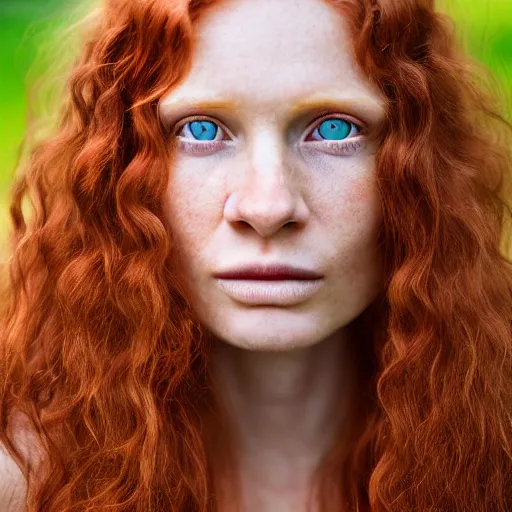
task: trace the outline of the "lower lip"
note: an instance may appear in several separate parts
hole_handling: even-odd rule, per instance
[[[252,305],[276,305],[283,306],[296,304],[305,300],[314,295],[323,283],[323,279],[305,280],[277,280],[273,281],[261,280],[221,279],[217,279],[219,286],[230,296],[234,299],[241,302]]]

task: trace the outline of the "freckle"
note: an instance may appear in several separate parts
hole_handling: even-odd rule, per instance
[[[351,184],[348,192],[346,198],[352,202],[356,203],[360,203],[368,200],[372,198],[373,194],[373,182],[369,179],[360,179]]]

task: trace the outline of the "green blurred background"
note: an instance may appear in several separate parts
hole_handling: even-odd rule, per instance
[[[73,8],[73,0],[0,0],[0,147],[0,244],[10,229],[7,213],[7,205],[9,186],[12,180],[18,148],[22,138],[25,126],[26,104],[26,78],[29,67],[37,61],[41,45],[53,34],[57,42],[62,25],[68,19],[61,8]],[[450,14],[454,20],[461,40],[469,52],[493,71],[500,83],[504,84],[506,95],[512,99],[512,0],[438,0],[438,9]],[[509,107],[507,113],[510,120],[512,109]]]

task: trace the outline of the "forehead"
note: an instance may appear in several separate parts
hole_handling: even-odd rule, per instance
[[[299,101],[321,92],[328,93],[332,91],[347,97],[365,97],[378,101],[377,94],[359,69],[352,54],[352,49],[344,18],[333,6],[322,0],[225,0],[206,12],[195,27],[196,40],[191,71],[182,83],[171,94],[172,100],[178,102],[198,93],[206,98],[225,97],[245,105],[253,103],[262,108],[266,103],[271,110],[281,102]]]

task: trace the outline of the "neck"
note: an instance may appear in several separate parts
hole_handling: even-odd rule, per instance
[[[312,347],[277,352],[251,351],[238,348],[220,341],[215,344],[212,356],[212,371],[218,393],[234,425],[238,441],[236,452],[239,461],[243,486],[267,490],[282,496],[287,493],[297,496],[307,487],[315,469],[332,444],[344,422],[348,421],[347,415],[354,379],[354,362],[350,356],[350,341],[346,330],[342,330]]]

